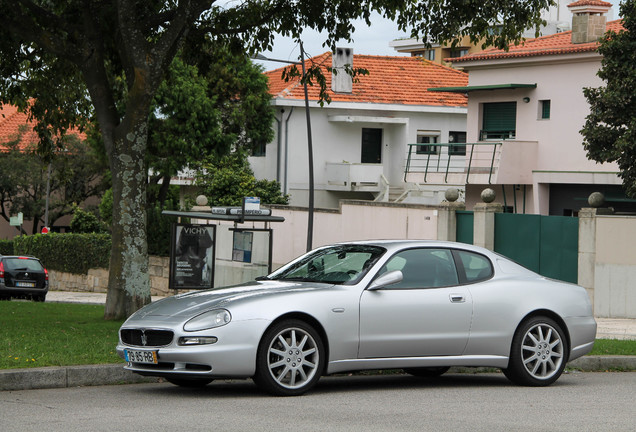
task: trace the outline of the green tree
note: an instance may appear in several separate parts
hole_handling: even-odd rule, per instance
[[[226,153],[233,147],[252,147],[259,142],[269,142],[273,136],[272,124],[274,115],[270,102],[267,80],[259,66],[253,64],[246,55],[233,55],[227,46],[208,43],[194,55],[183,54],[174,59],[165,79],[157,91],[150,120],[147,159],[150,168],[154,174],[151,179],[154,183],[162,182],[157,199],[162,205],[167,196],[171,178],[179,172],[200,162],[202,154],[220,156]],[[196,66],[187,65],[183,57],[188,57]]]
[[[288,204],[288,196],[281,193],[279,183],[275,181],[261,180],[256,180],[250,166],[245,152],[237,151],[215,161],[208,161],[201,164],[195,175],[195,184],[202,188],[203,194],[207,196],[211,206],[240,206],[244,197],[258,196],[263,204]]]
[[[620,9],[625,30],[607,32],[600,40],[599,53],[603,56],[598,76],[607,83],[604,87],[583,89],[590,106],[590,113],[581,132],[584,138],[583,144],[589,158],[597,162],[617,162],[620,170],[619,175],[629,196],[636,197],[636,47],[636,0],[626,0],[621,3]]]
[[[299,40],[303,29],[310,28],[327,31],[325,46],[333,47],[338,39],[350,39],[353,19],[361,17],[369,22],[372,10],[395,20],[402,29],[413,28],[413,34],[432,41],[447,40],[459,35],[469,34],[477,40],[484,38],[485,43],[503,47],[529,26],[537,27],[541,22],[540,13],[551,0],[426,0],[415,2],[408,0],[381,0],[317,2],[313,0],[276,0],[231,2],[207,0],[174,1],[156,0],[69,0],[54,2],[42,0],[0,0],[0,99],[21,105],[58,134],[41,131],[44,151],[52,149],[51,138],[62,134],[69,126],[82,124],[89,116],[91,107],[98,122],[112,174],[113,202],[112,246],[109,283],[105,317],[111,319],[127,316],[150,300],[145,218],[147,173],[144,159],[148,151],[149,115],[154,97],[179,49],[195,52],[209,40],[226,42],[234,54],[247,49],[253,52],[271,47],[276,31]],[[491,33],[490,24],[501,21],[501,31]],[[36,98],[33,107],[27,107],[27,98]]]
[[[106,229],[103,223],[101,223],[97,217],[92,213],[84,210],[78,206],[74,206],[73,218],[70,223],[70,228],[73,233],[104,233]]]
[[[20,144],[27,129],[26,124],[10,142],[0,143],[1,150],[0,155],[0,217],[8,221],[12,215],[22,212],[25,218],[33,221],[30,231],[35,235],[44,222],[49,161],[36,151],[38,143]],[[49,159],[51,166],[49,212],[49,225],[54,226],[61,217],[74,213],[74,204],[83,202],[90,197],[100,195],[104,189],[98,174],[102,169],[99,162],[89,147],[78,139],[76,135],[66,135],[63,140],[66,151],[59,152]]]

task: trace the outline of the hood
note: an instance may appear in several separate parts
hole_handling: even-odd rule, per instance
[[[128,319],[127,323],[139,319],[155,317],[163,317],[162,321],[169,317],[179,321],[183,319],[189,319],[199,314],[212,309],[228,307],[233,303],[251,300],[261,297],[285,294],[296,291],[303,292],[310,290],[320,290],[334,286],[330,284],[321,284],[313,282],[252,281],[244,284],[222,288],[217,288],[180,294],[162,299],[146,306],[135,313]]]

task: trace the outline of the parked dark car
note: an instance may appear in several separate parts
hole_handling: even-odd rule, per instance
[[[23,298],[31,299],[42,302],[45,301],[49,286],[48,277],[48,273],[38,258],[26,256],[4,256],[0,255],[0,299]]]

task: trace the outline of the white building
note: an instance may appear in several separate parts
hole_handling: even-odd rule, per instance
[[[340,199],[365,199],[388,200],[390,190],[392,200],[406,198],[405,190],[418,188],[405,182],[405,168],[409,147],[418,152],[426,150],[427,144],[465,140],[466,110],[466,97],[461,94],[427,91],[429,87],[464,86],[469,82],[465,73],[418,58],[354,55],[350,48],[339,48],[334,58],[329,52],[307,60],[307,64],[319,65],[326,77],[331,104],[318,105],[319,85],[309,86],[309,98],[315,179],[315,207],[333,208],[338,207]],[[250,157],[250,162],[257,178],[275,179],[280,181],[283,192],[291,194],[290,205],[308,205],[309,176],[307,128],[303,88],[298,78],[285,82],[281,77],[282,69],[267,72],[276,113],[275,138],[259,156]],[[448,187],[429,184],[411,195],[421,202],[438,203],[440,194]],[[350,76],[341,71],[334,80],[327,66],[339,68],[346,64],[369,70],[369,75],[360,76],[352,82]],[[420,146],[407,146],[415,143],[424,144]]]

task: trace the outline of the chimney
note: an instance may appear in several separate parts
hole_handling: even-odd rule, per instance
[[[353,81],[351,76],[345,70],[345,65],[348,65],[351,69],[353,66],[353,48],[336,48],[332,56],[332,81],[331,90],[337,93],[352,93],[352,87]]]
[[[573,15],[572,20],[572,44],[578,44],[592,42],[596,42],[606,31],[606,14],[612,6],[612,4],[601,0],[579,0],[567,6]]]

